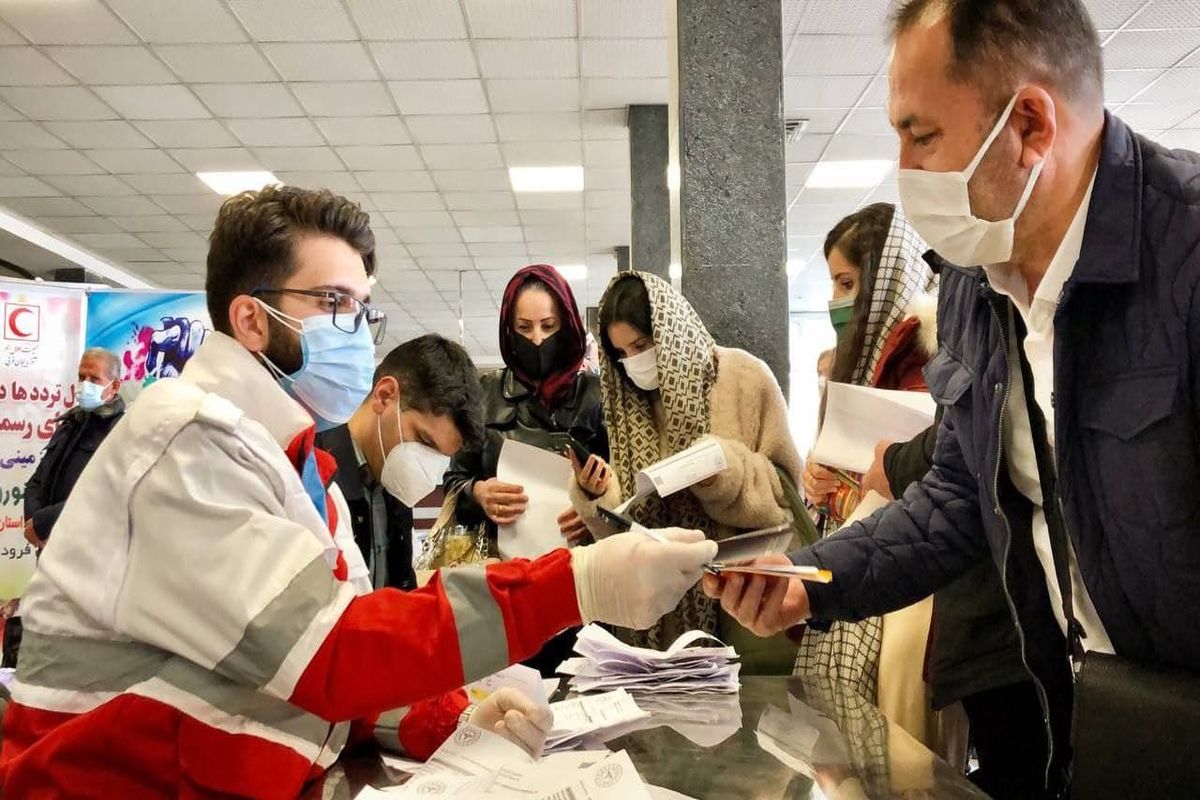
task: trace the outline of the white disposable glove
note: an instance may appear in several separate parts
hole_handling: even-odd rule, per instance
[[[658,531],[668,542],[658,542],[641,532],[633,531],[610,536],[595,544],[572,549],[572,565],[579,608],[583,622],[600,621],[639,630],[651,627],[663,616],[675,608],[687,590],[699,581],[703,573],[703,565],[713,560],[717,551],[717,543],[709,540],[699,531],[672,528]]]
[[[553,727],[554,719],[553,713],[547,705],[539,705],[515,688],[504,687],[491,694],[475,708],[468,718],[468,724],[496,733],[519,745],[536,758],[541,756],[547,735]]]

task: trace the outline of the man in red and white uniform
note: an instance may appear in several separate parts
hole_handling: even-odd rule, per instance
[[[351,720],[420,758],[429,755],[455,727],[467,704],[458,687],[534,654],[547,639],[567,627],[594,620],[645,628],[676,604],[716,550],[696,532],[669,531],[666,544],[628,533],[586,548],[553,552],[537,560],[445,571],[417,592],[363,591],[363,565],[352,538],[344,500],[330,482],[334,461],[313,446],[314,428],[344,421],[369,390],[373,359],[368,277],[374,271],[374,242],[365,213],[343,197],[287,187],[271,187],[227,200],[210,239],[208,301],[215,329],[177,379],[159,380],[139,397],[93,458],[68,501],[23,602],[25,636],[0,752],[0,795],[16,798],[290,798],[333,763],[350,736]],[[488,709],[482,720],[501,731],[537,723],[519,706]]]

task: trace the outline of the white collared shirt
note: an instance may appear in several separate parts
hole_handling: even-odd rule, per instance
[[[991,265],[984,268],[992,288],[1011,299],[1027,328],[1023,349],[1034,380],[1033,396],[1045,420],[1047,438],[1053,455],[1055,444],[1053,396],[1054,378],[1054,319],[1061,293],[1079,258],[1095,177],[1094,172],[1088,189],[1031,302],[1024,277],[1010,265]],[[1044,572],[1053,613],[1065,634],[1066,625],[1053,558],[1029,416],[1016,346],[1015,333],[1011,328],[1007,335],[1010,342],[1010,389],[1004,424],[1004,442],[1010,476],[1016,488],[1033,503],[1032,535],[1036,553]],[[1114,649],[1082,579],[1072,545],[1069,552],[1073,612],[1084,633],[1083,648],[1089,651],[1113,653]]]

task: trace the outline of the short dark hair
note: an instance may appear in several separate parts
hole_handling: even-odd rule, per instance
[[[368,214],[352,201],[328,190],[308,190],[291,186],[271,185],[256,191],[247,191],[230,197],[222,204],[209,240],[206,283],[207,305],[214,329],[230,335],[229,306],[234,298],[259,288],[279,286],[295,271],[293,255],[296,240],[304,234],[319,233],[341,238],[361,254],[367,275],[375,271],[375,241]]]
[[[630,275],[615,282],[606,292],[600,303],[598,323],[600,330],[601,344],[607,354],[615,363],[620,357],[615,350],[608,335],[608,328],[614,323],[623,322],[635,328],[649,337],[654,335],[649,296],[643,281],[636,276]]]
[[[406,407],[438,416],[451,415],[463,439],[463,449],[477,450],[482,447],[484,435],[483,412],[483,396],[477,370],[465,348],[437,334],[427,334],[405,342],[391,350],[376,368],[373,379],[373,386],[385,377],[394,377],[400,385],[402,401]]]
[[[851,380],[865,340],[866,318],[869,313],[875,278],[895,212],[895,206],[889,203],[874,203],[850,214],[836,224],[825,239],[824,252],[826,260],[836,247],[848,261],[860,270],[858,293],[854,303],[851,327],[838,343],[829,381],[844,383]]]
[[[1020,82],[1031,78],[1059,88],[1069,99],[1102,102],[1103,94],[1102,50],[1095,27],[1082,0],[901,0],[891,14],[891,34],[894,38],[933,14],[947,19],[952,43],[952,60],[949,77],[955,82],[975,82],[994,105],[1002,105],[1017,89]]]

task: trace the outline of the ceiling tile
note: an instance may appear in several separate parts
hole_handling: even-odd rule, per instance
[[[627,110],[623,108],[588,110],[584,111],[582,115],[584,138],[590,140],[599,140],[628,139]]]
[[[473,265],[468,257],[463,256],[459,257],[429,257],[416,259],[419,266],[424,270],[434,272],[457,272],[472,269]],[[454,318],[452,313],[450,318]]]
[[[104,169],[77,151],[73,150],[56,150],[35,149],[31,150],[12,150],[3,152],[5,158],[28,172],[43,175],[57,174],[62,175],[86,175],[104,173]]]
[[[98,219],[88,208],[72,198],[64,197],[16,197],[3,199],[3,207],[44,224],[43,217],[54,217],[62,221],[63,227],[75,227],[64,222],[68,219]],[[114,228],[109,228],[103,232],[120,232]],[[82,227],[95,228],[96,226],[90,224]],[[101,232],[95,230],[73,232]]]
[[[81,122],[60,121],[45,123],[46,129],[73,146],[80,148],[130,148],[153,147],[152,143],[130,124],[123,121],[93,121]]]
[[[439,189],[445,192],[462,191],[506,191],[511,189],[508,174],[505,170],[433,170],[431,173],[434,181]]]
[[[243,83],[266,82],[277,80],[277,73],[251,44],[183,44],[158,46],[153,49],[175,72],[186,83]]]
[[[582,195],[577,193],[552,192],[550,193],[533,193],[516,195],[517,206],[521,209],[575,209],[582,208]]]
[[[1181,148],[1193,151],[1200,151],[1200,130],[1190,129],[1175,129],[1177,130],[1168,131],[1158,140],[1160,144],[1173,149]]]
[[[667,39],[596,39],[583,41],[581,52],[581,61],[583,78],[642,78],[667,77],[669,65]]]
[[[1186,106],[1190,103],[1194,108],[1200,105],[1200,94],[1197,90],[1197,85],[1200,80],[1200,69],[1196,68],[1172,70],[1156,81],[1136,98],[1137,103],[1156,103]]]
[[[808,120],[803,135],[818,134],[830,134],[837,130],[847,116],[847,110],[839,109],[793,108],[786,113],[787,120],[800,119]],[[862,110],[882,111],[886,114],[886,109],[868,109],[864,106]]]
[[[46,48],[46,53],[86,85],[117,84],[163,84],[176,82],[176,77],[154,55],[148,48],[137,46],[74,46]]]
[[[386,40],[391,39],[448,39],[465,38],[467,34],[464,21],[457,3],[449,3],[444,0],[347,0],[348,7],[358,27],[367,38]]]
[[[477,270],[484,272],[485,283],[493,287],[494,292],[501,294],[507,282],[511,277],[514,271],[524,265],[523,253],[519,256],[473,257],[473,262]],[[494,278],[486,273],[497,273]]]
[[[460,233],[464,241],[480,243],[487,242],[520,242],[524,240],[523,228],[516,224],[508,226],[468,227],[460,227]]]
[[[522,223],[531,229],[566,228],[583,228],[585,221],[584,211],[580,210],[566,210],[524,209],[519,212]]]
[[[76,83],[75,79],[34,47],[0,47],[0,83],[27,86],[52,85],[66,85]]]
[[[460,242],[439,242],[435,243],[413,243],[406,246],[407,251],[415,259],[424,258],[454,256],[452,257],[465,257],[469,255],[466,245]],[[403,287],[400,287],[399,291],[403,291]]]
[[[506,165],[510,167],[525,166],[577,166],[583,164],[583,149],[580,142],[511,142],[501,145]],[[626,153],[628,149],[623,142],[618,142]]]
[[[886,108],[859,108],[849,113],[840,132],[846,134],[860,134],[896,137],[896,135],[890,124]],[[807,127],[802,137],[810,134]],[[813,135],[820,135],[814,131]]]
[[[633,104],[660,104],[668,102],[669,88],[667,78],[647,78],[643,79],[625,78],[590,78],[583,81],[583,105],[587,108],[602,108],[621,107]]]
[[[85,247],[98,249],[121,248],[132,248],[141,247],[144,243],[131,233],[113,233],[77,234],[73,237],[77,242]]]
[[[803,135],[799,141],[785,144],[785,159],[787,164],[807,162],[815,162],[819,160],[831,141],[832,137],[828,135]]]
[[[589,210],[596,209],[616,209],[624,211],[628,209],[631,201],[630,193],[618,190],[594,190],[589,188],[585,195],[585,205]]]
[[[320,172],[306,171],[275,171],[275,175],[282,183],[312,189],[328,189],[337,193],[358,192],[361,188],[352,174],[342,171],[324,171]]]
[[[873,80],[870,76],[829,76],[825,77],[784,77],[784,93],[785,109],[798,108],[850,108],[854,106],[863,92]],[[886,101],[886,79],[883,79],[884,100]]]
[[[23,115],[11,107],[4,103],[0,103],[0,121],[18,121],[24,119]]]
[[[179,148],[167,150],[171,156],[191,172],[211,171],[257,170],[263,167],[247,149],[235,148]]]
[[[125,197],[138,193],[137,189],[110,175],[43,175],[43,180],[61,192],[73,196],[110,197]]]
[[[178,120],[144,121],[135,123],[140,130],[161,147],[188,148],[221,147],[237,146],[238,142],[220,123],[212,119]],[[109,124],[107,123],[89,123],[93,124]]]
[[[49,133],[43,127],[31,122],[19,121],[0,122],[0,152],[12,149],[61,149],[67,147],[65,143]]]
[[[175,216],[165,215],[155,216],[116,216],[111,218],[113,222],[129,232],[137,234],[155,232],[174,232],[191,230]]]
[[[520,78],[532,79],[565,78],[576,78],[579,73],[579,49],[574,39],[506,40],[484,40],[475,41],[475,48],[484,77],[491,79]]]
[[[466,114],[489,113],[481,82],[477,80],[430,81],[393,81],[388,84],[403,114]]]
[[[511,242],[503,243],[468,243],[468,251],[475,257],[518,257],[524,259],[527,255],[527,249],[523,243]],[[515,264],[513,268],[518,268],[524,264]]]
[[[229,0],[230,6],[256,41],[267,42],[347,41],[359,38],[345,9],[338,0]]]
[[[667,11],[664,4],[645,0],[579,0],[581,11],[581,37],[622,38],[633,34],[644,37],[667,38]]]
[[[64,12],[60,4],[43,2],[4,2],[2,13],[5,21],[35,44],[136,44],[136,38],[131,31],[98,0],[72,0],[69,14]]]
[[[336,171],[343,168],[342,162],[331,148],[322,146],[315,147],[265,147],[254,150],[257,161],[266,169],[276,173],[280,171]]]
[[[210,116],[208,111],[184,85],[132,86],[99,86],[94,88],[98,95],[127,119],[153,120],[158,119],[196,119]]]
[[[230,131],[246,145],[254,147],[280,146],[291,147],[316,146],[324,144],[323,137],[310,120],[301,118],[280,119],[233,119],[226,121]]]
[[[146,245],[156,248],[207,247],[205,239],[195,232],[188,230],[183,232],[144,232],[139,234],[137,238]]]
[[[411,171],[360,171],[354,172],[354,176],[362,188],[368,192],[409,192],[434,191],[434,186],[429,173],[421,169]]]
[[[447,115],[413,116],[407,118],[407,124],[414,141],[420,144],[452,144],[489,143],[497,141],[491,115],[481,114],[474,115]]]
[[[628,192],[630,187],[630,171],[628,167],[588,167],[585,172],[585,186],[589,189],[619,189]]]
[[[237,22],[217,0],[112,0],[108,0],[109,4],[145,41],[153,43],[188,42],[231,42],[244,41],[246,37]]]
[[[604,167],[613,168],[628,165],[629,161],[629,143],[618,141],[589,141],[584,143],[584,151],[585,161],[588,167]]]
[[[1177,29],[1156,31],[1123,31],[1118,33],[1106,45],[1103,52],[1104,66],[1108,69],[1127,69],[1166,68],[1181,60],[1200,45],[1200,29]]]
[[[1110,30],[1118,28],[1128,22],[1135,28],[1143,26],[1143,20],[1149,21],[1154,17],[1146,12],[1136,13],[1142,8],[1149,5],[1151,9],[1156,5],[1163,5],[1172,6],[1177,4],[1169,0],[1164,3],[1149,3],[1145,0],[1087,0],[1086,4],[1097,28]]]
[[[582,138],[581,114],[574,112],[547,114],[496,114],[494,118],[502,141],[527,141],[538,142],[568,140],[578,140]]]
[[[308,113],[313,116],[369,116],[395,114],[395,109],[392,98],[384,84],[378,81],[356,81],[352,82],[292,83],[291,88]]]
[[[84,87],[13,87],[0,89],[0,97],[32,120],[74,120],[115,119],[118,115]]]
[[[86,155],[111,172],[117,174],[177,173],[184,170],[162,150],[150,149],[94,149],[86,151]]]
[[[174,216],[178,219],[183,222],[191,229],[206,235],[213,229],[215,218],[213,214],[183,214]]]
[[[359,42],[324,42],[296,44],[263,44],[262,51],[287,81],[340,81],[377,80],[379,76],[364,46]]]
[[[446,192],[442,194],[447,208],[458,211],[465,210],[508,210],[515,209],[515,202],[511,191],[497,192]]]
[[[543,39],[559,37],[572,37],[577,36],[575,0],[506,0],[500,3],[493,0],[463,0],[472,36],[476,38],[520,38]]]
[[[25,40],[14,30],[0,21],[0,45],[21,45],[25,44]]]
[[[411,211],[444,210],[442,196],[435,191],[417,192],[394,192],[382,191],[369,194],[375,207],[383,212],[394,211]]]
[[[884,64],[888,56],[889,48],[884,38],[872,35],[810,35],[802,34],[793,38],[788,44],[785,74],[791,76],[832,75],[861,75],[874,76]]]
[[[1195,103],[1186,106],[1174,105],[1131,103],[1121,107],[1119,117],[1135,130],[1158,130],[1171,128],[1178,124],[1185,123],[1197,110]]]
[[[112,217],[162,215],[163,209],[144,197],[138,196],[128,197],[79,197],[81,202],[99,214]]]
[[[420,149],[426,164],[430,169],[441,170],[502,168],[504,164],[499,148],[494,144],[477,144],[473,145],[424,145]]]
[[[45,214],[36,214],[39,223],[52,230],[63,234],[88,233],[119,232],[120,229],[109,220],[96,215],[76,201],[66,198],[44,198],[48,201],[55,200],[68,200],[73,209],[77,207],[83,210],[80,216],[52,217]]]
[[[457,228],[451,227],[437,228],[419,225],[410,227],[405,224],[408,216],[415,212],[386,212],[385,216],[394,227],[399,239],[406,244],[438,242],[457,242],[462,241]]]
[[[389,41],[385,42],[372,42],[368,45],[384,78],[391,80],[439,79],[462,79],[479,77],[474,54],[469,41]]]
[[[424,169],[424,165],[415,147],[410,145],[393,145],[391,146],[345,146],[336,148],[338,154],[349,169],[357,171],[403,171]]]
[[[580,106],[580,96],[579,81],[571,79],[559,79],[555,80],[488,80],[488,91],[493,111],[498,113],[511,112],[534,112],[577,111]]]
[[[225,198],[214,193],[204,195],[151,195],[150,199],[167,211],[174,214],[192,214],[211,213],[215,215]]]
[[[451,228],[455,225],[449,213],[443,210],[430,210],[426,211],[385,212],[383,216],[396,228],[416,228],[420,227],[433,228]],[[403,239],[405,234],[398,234]]]
[[[1123,103],[1130,100],[1164,72],[1159,69],[1149,69],[1147,70],[1108,70],[1104,72],[1104,98],[1107,103]]]
[[[318,119],[314,120],[330,144],[335,145],[390,145],[408,143],[410,139],[400,118],[396,115],[385,117],[353,117]]]
[[[220,84],[198,85],[193,88],[202,101],[219,117],[267,118],[274,117],[300,117],[305,113],[282,84]]]

